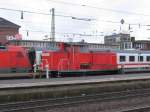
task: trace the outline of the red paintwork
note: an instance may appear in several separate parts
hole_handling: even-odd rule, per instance
[[[6,49],[0,49],[0,67],[1,71],[3,69],[7,70],[16,69],[27,69],[31,68],[31,66],[28,58],[27,51],[21,47],[17,46],[7,46]]]
[[[110,70],[116,70],[117,68],[116,54],[108,51],[100,51],[96,52],[92,51],[81,52],[79,46],[65,46],[62,42],[60,45],[60,49],[56,51],[43,51],[42,56],[42,67],[44,68],[47,63],[49,66],[49,70],[54,71],[63,71],[61,70],[68,71],[66,70],[73,71],[86,70],[93,71]]]

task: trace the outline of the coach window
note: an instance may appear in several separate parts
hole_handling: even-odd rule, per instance
[[[146,59],[146,61],[150,61],[150,56],[147,56]]]
[[[130,62],[134,62],[135,60],[135,56],[129,56],[129,60]]]
[[[125,62],[126,61],[126,57],[124,56],[120,56],[120,60],[119,58],[120,62]]]
[[[143,60],[143,56],[139,56],[139,61],[142,62]]]

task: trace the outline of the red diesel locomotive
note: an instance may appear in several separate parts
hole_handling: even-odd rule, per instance
[[[32,67],[30,66],[32,66],[28,56],[29,56],[27,52],[24,48],[17,46],[1,46],[0,49],[0,73],[5,73],[20,72],[28,72],[30,71]]]
[[[41,66],[42,70],[44,70],[45,66],[48,65],[49,71],[53,74],[57,73],[66,74],[74,74],[74,75],[78,73],[79,74],[83,73],[90,74],[98,74],[101,72],[115,71],[116,73],[117,69],[117,60],[116,53],[102,50],[100,51],[87,51],[87,48],[82,48],[81,46],[68,44],[60,43],[59,45],[59,49],[55,50],[51,50],[43,51],[42,55]]]

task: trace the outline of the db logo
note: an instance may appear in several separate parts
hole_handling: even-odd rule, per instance
[[[22,40],[22,35],[20,34],[16,34],[15,36],[11,35],[7,35],[6,38],[8,40]]]

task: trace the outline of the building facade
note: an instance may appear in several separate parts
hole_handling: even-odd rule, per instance
[[[133,48],[141,50],[150,50],[150,41],[148,40],[135,40],[137,41],[133,42]]]
[[[19,30],[20,26],[9,21],[3,18],[0,18],[0,44],[3,45],[1,44],[6,44],[7,43],[9,39],[13,39],[15,36],[19,34]]]
[[[104,43],[107,45],[116,45],[120,46],[120,49],[132,49],[133,48],[132,43],[132,37],[131,39],[130,34],[126,34],[120,33],[119,34],[115,34],[106,36],[104,38]]]

